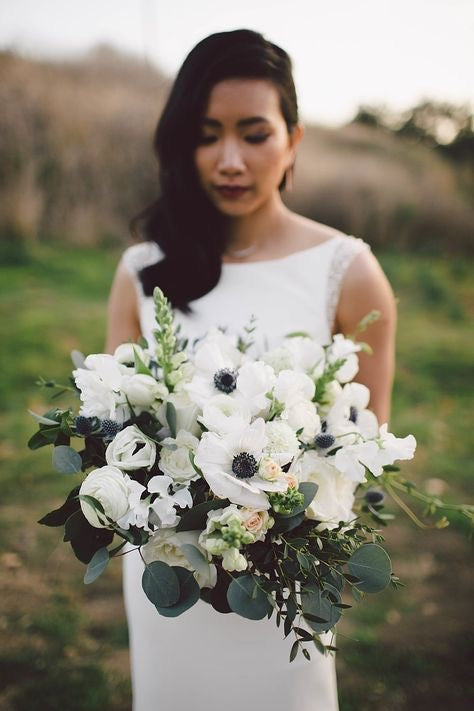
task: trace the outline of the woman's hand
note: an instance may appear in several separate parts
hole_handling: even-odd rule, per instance
[[[376,308],[381,314],[379,319],[368,326],[367,330],[360,334],[359,339],[369,344],[373,350],[373,355],[359,352],[360,369],[354,381],[364,384],[370,389],[371,397],[369,406],[377,416],[379,424],[388,423],[390,415],[391,397],[395,367],[395,346],[397,315],[396,302],[391,286],[376,257],[368,250],[356,256],[352,261],[345,275],[337,308],[334,333],[340,332],[348,336],[354,334],[357,325],[363,317]]]

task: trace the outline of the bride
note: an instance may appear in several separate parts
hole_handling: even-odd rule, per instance
[[[375,308],[382,315],[362,336],[373,349],[373,355],[361,354],[357,380],[371,390],[370,406],[381,423],[388,422],[394,369],[396,310],[393,292],[376,258],[365,241],[294,213],[284,205],[280,192],[290,188],[297,148],[304,131],[299,119],[290,59],[285,51],[254,31],[238,30],[213,34],[194,47],[180,69],[156,129],[154,144],[160,171],[160,198],[132,221],[132,230],[141,240],[124,250],[111,289],[108,308],[107,351],[112,352],[118,344],[144,336],[153,344],[154,317],[152,291],[158,284],[172,304],[182,333],[192,342],[214,324],[241,333],[254,313],[257,338],[266,346],[274,346],[290,331],[305,331],[324,344],[337,332],[351,334],[362,317]],[[302,657],[289,664],[289,642],[272,620],[256,622],[230,614],[220,614],[202,601],[176,619],[161,617],[141,590],[142,561],[136,551],[124,556],[124,595],[129,627],[134,711],[209,711],[210,707],[238,711],[250,706],[275,711],[336,711],[338,706],[334,656],[313,652],[310,663]]]

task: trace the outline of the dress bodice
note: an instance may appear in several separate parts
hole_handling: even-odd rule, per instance
[[[320,244],[277,259],[236,263],[223,263],[221,277],[218,283],[209,293],[189,303],[193,312],[187,315],[175,309],[175,322],[181,325],[181,333],[191,341],[204,335],[211,326],[225,327],[231,333],[243,334],[252,316],[256,317],[256,330],[253,335],[257,350],[273,347],[287,334],[296,331],[304,331],[324,345],[330,342],[340,292],[346,270],[354,257],[362,251],[371,247],[361,239],[341,233]],[[138,294],[141,331],[149,343],[153,343],[152,331],[155,327],[153,298],[144,294],[138,275],[139,271],[163,258],[163,254],[156,242],[142,242],[130,246],[122,253],[122,261],[134,279]]]

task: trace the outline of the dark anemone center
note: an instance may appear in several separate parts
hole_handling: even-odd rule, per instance
[[[214,375],[214,384],[217,389],[225,393],[229,393],[236,389],[236,385],[237,375],[236,371],[228,368],[224,368],[217,371]]]
[[[355,424],[357,422],[358,416],[358,411],[356,407],[354,406],[350,406],[350,409],[349,420]]]
[[[244,479],[253,477],[257,471],[258,467],[257,461],[254,456],[246,452],[242,452],[235,456],[232,463],[232,470],[236,477]]]

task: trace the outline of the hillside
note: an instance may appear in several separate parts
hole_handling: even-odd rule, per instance
[[[114,244],[128,240],[128,220],[156,196],[156,167],[151,148],[152,133],[170,85],[169,79],[144,63],[107,47],[98,48],[82,60],[57,62],[36,61],[5,52],[0,54],[0,236],[5,246],[36,241],[58,241],[81,245]],[[352,123],[339,129],[308,126],[297,158],[295,191],[285,198],[296,211],[364,238],[374,246],[391,246],[440,252],[448,248],[460,253],[468,250],[474,222],[474,213],[455,165],[430,148],[375,127]]]

